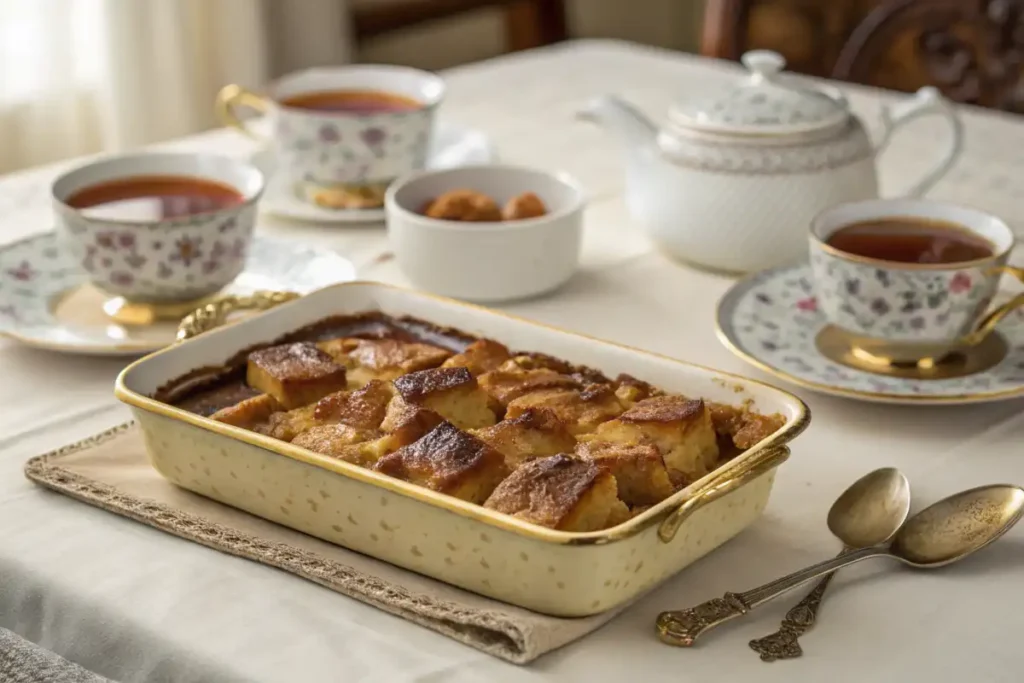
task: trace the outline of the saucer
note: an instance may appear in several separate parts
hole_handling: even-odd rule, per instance
[[[262,171],[268,178],[267,187],[259,205],[264,211],[282,217],[303,221],[323,223],[355,223],[380,222],[385,219],[384,207],[372,209],[348,209],[336,210],[320,207],[303,200],[292,186],[283,177],[274,174],[276,162],[272,148],[265,146],[254,152],[249,161]],[[440,122],[428,156],[427,167],[433,169],[451,168],[459,166],[494,163],[498,157],[487,136],[482,131]],[[257,128],[267,129],[266,124],[256,124]]]
[[[817,306],[810,266],[805,264],[764,271],[735,284],[719,302],[717,313],[717,333],[724,345],[743,360],[785,381],[823,393],[874,402],[916,404],[958,404],[994,401],[1024,396],[1024,312],[1020,309],[1010,314],[986,340],[969,351],[931,368],[891,368],[869,371],[856,367],[862,363],[844,342],[844,335],[829,324]]]
[[[67,253],[60,249],[56,233],[43,233],[0,247],[0,334],[31,346],[69,353],[114,356],[141,355],[166,346],[175,340],[177,322],[172,320],[143,325],[118,324],[104,312],[113,299],[88,283],[85,275]],[[245,270],[223,293],[228,294],[246,294],[258,290],[285,290],[305,293],[334,283],[355,279],[355,269],[348,260],[331,251],[301,246],[292,243],[256,237],[251,244]]]

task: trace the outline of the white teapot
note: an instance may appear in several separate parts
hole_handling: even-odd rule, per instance
[[[907,192],[911,196],[921,195],[946,173],[961,150],[961,126],[951,105],[933,88],[925,87],[905,102],[882,110],[880,140],[873,144],[861,122],[851,113],[845,98],[834,88],[815,88],[782,72],[784,57],[768,50],[745,53],[741,60],[751,73],[731,88],[702,101],[676,104],[670,108],[667,125],[660,130],[634,107],[614,96],[603,96],[590,103],[580,116],[615,131],[627,146],[626,186],[629,212],[663,250],[683,261],[727,272],[748,272],[807,259],[809,225],[816,214],[836,204],[879,196],[875,159],[897,127],[924,114],[939,114],[948,121],[951,131],[936,165]]]

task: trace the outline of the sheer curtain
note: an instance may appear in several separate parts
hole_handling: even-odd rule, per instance
[[[122,150],[216,126],[212,111],[213,96],[224,83],[239,82],[255,88],[283,70],[318,64],[343,63],[351,57],[344,0],[132,0],[0,0],[0,172],[81,154]]]

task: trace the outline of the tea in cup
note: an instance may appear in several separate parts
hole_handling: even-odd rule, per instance
[[[146,153],[114,157],[86,164],[59,177],[52,186],[52,198],[60,239],[95,287],[126,303],[165,306],[188,312],[196,303],[228,286],[244,269],[255,224],[257,204],[264,187],[264,178],[256,168],[237,160],[216,155]]]
[[[1004,271],[1024,280],[1024,270],[1007,266],[1015,235],[1004,221],[978,210],[925,200],[881,199],[843,204],[819,214],[811,224],[810,257],[819,306],[833,326],[845,334],[853,352],[860,360],[880,365],[931,365],[959,349],[981,343],[1008,312],[1024,304],[1022,296],[990,311],[990,306]]]
[[[404,174],[424,168],[433,133],[436,110],[444,95],[444,83],[439,76],[417,69],[395,66],[358,65],[313,69],[286,76],[271,86],[265,96],[257,95],[235,84],[224,87],[217,97],[217,111],[224,122],[255,137],[260,137],[236,114],[236,107],[249,107],[269,114],[272,118],[271,139],[279,165],[301,197],[320,206],[339,210],[382,207],[384,193],[391,181]]]

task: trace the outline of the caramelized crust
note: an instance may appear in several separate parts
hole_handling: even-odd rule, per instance
[[[352,391],[337,392],[318,400],[314,410],[314,417],[317,422],[338,422],[362,429],[377,430],[385,418],[387,407],[394,394],[394,388],[388,383],[377,380],[372,380],[362,388]]]
[[[593,460],[613,474],[617,482],[619,499],[630,505],[649,505],[657,503],[671,495],[674,491],[664,460],[658,450],[650,443],[632,445],[594,440],[582,442],[577,445],[576,453],[579,457]]]
[[[552,412],[541,409],[527,409],[515,418],[502,421],[493,426],[473,431],[474,435],[502,453],[509,468],[513,470],[527,460],[569,452],[573,450],[576,444],[575,440]]]
[[[249,354],[246,381],[252,387],[270,395],[288,410],[307,405],[328,394],[346,388],[346,369],[334,362],[331,357],[309,342],[298,342],[263,349]]]
[[[516,418],[527,410],[540,408],[552,412],[566,427],[571,434],[577,437],[594,431],[601,424],[619,415],[623,409],[609,386],[592,384],[580,391],[559,389],[538,391],[521,396],[508,404],[506,415],[507,420]]]
[[[460,429],[474,429],[495,424],[496,416],[490,406],[491,402],[490,397],[478,386],[477,381],[465,367],[431,369],[407,374],[395,380],[394,385],[397,391],[407,403],[415,404],[437,413]]]
[[[363,386],[373,379],[384,380],[393,380],[407,373],[425,369],[437,367],[451,355],[450,351],[428,344],[403,342],[395,339],[365,339],[341,338],[318,343],[319,347],[349,369],[350,381],[354,386]]]
[[[615,521],[615,511],[621,512],[622,503],[617,498],[616,480],[610,473],[591,460],[578,459],[561,454],[526,462],[499,485],[485,503],[486,507],[537,524],[562,531],[577,532],[595,531],[607,527],[610,519]]]
[[[545,389],[577,389],[581,386],[575,379],[552,370],[543,368],[525,370],[516,365],[514,361],[510,361],[496,370],[481,375],[479,379],[480,386],[503,406],[507,406],[515,399],[529,393]]]
[[[654,396],[663,395],[663,393],[648,383],[626,374],[620,374],[616,379],[616,396],[626,409],[631,408],[635,403]]]
[[[676,395],[664,395],[641,401],[617,418],[599,426],[593,439],[633,445],[643,443],[652,443],[662,455],[673,483],[677,485],[693,481],[703,476],[713,468],[718,457],[718,445],[709,410],[703,401],[687,399]]]
[[[400,395],[396,395],[388,405],[385,417],[379,428],[390,436],[395,448],[410,444],[421,438],[444,421],[442,417],[435,412],[405,401]]]
[[[464,351],[449,358],[442,364],[442,368],[457,367],[465,367],[470,373],[476,377],[496,369],[511,358],[510,352],[503,344],[487,339],[480,339],[469,345]]]
[[[752,412],[748,409],[731,406],[713,402],[707,402],[715,430],[718,434],[728,436],[736,447],[743,449],[750,448],[782,427],[786,421],[780,414],[764,415]]]
[[[343,424],[332,424],[313,427],[296,436],[292,442],[295,445],[365,467],[370,467],[383,455],[386,444],[380,440],[381,434],[375,430],[362,429]]]
[[[262,394],[243,400],[235,405],[224,408],[211,415],[211,419],[227,424],[255,431],[264,431],[272,413],[281,410],[282,406],[270,394]]]
[[[458,429],[450,423],[444,422],[416,442],[382,457],[373,468],[381,473],[413,483],[465,500],[479,504],[484,502],[495,488],[509,473],[501,454],[480,440]]]

